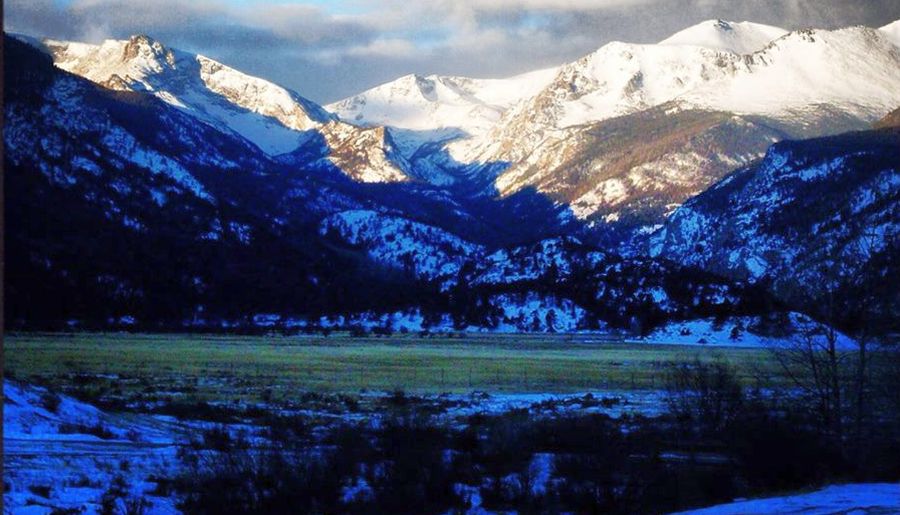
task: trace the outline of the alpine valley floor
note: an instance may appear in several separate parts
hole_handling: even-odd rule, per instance
[[[126,397],[151,388],[201,400],[222,401],[237,399],[256,402],[263,394],[279,396],[308,391],[340,393],[400,391],[424,394],[479,392],[557,394],[611,389],[624,390],[661,388],[666,363],[721,359],[735,366],[749,387],[759,378],[779,378],[778,366],[765,348],[746,348],[723,345],[684,345],[627,341],[620,337],[586,334],[478,334],[423,336],[411,334],[380,337],[352,337],[343,332],[327,336],[251,336],[24,333],[6,337],[6,375],[65,388],[76,387],[78,377],[91,376],[87,389],[120,393]]]

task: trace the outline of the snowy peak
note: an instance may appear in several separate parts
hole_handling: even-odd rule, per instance
[[[483,133],[496,122],[507,109],[523,99],[535,94],[552,79],[556,70],[540,70],[505,79],[479,79],[434,75],[424,76],[412,74],[378,86],[354,96],[326,106],[345,121],[365,125],[385,125],[409,130],[459,129],[470,135]]]
[[[391,182],[407,180],[404,162],[396,163],[391,143],[384,136],[384,131],[363,129],[341,122],[319,105],[290,90],[263,79],[246,74],[205,56],[171,49],[147,36],[140,35],[124,40],[108,40],[99,45],[46,40],[42,45],[54,58],[56,66],[111,89],[146,92],[220,131],[239,136],[254,144],[270,156],[284,156],[289,160],[294,152],[322,144],[321,154],[308,159],[325,158],[351,178],[366,182]],[[429,86],[427,81],[421,80],[423,90]]]
[[[699,46],[712,49],[733,52],[739,54],[747,54],[755,52],[763,48],[770,42],[786,34],[786,30],[772,26],[749,22],[732,22],[721,20],[708,20],[683,30],[662,41],[659,45],[682,46]]]
[[[887,38],[896,45],[900,47],[900,19],[894,22],[883,27],[881,27],[880,31],[886,34]]]
[[[804,30],[792,32],[772,42],[763,49],[751,55],[743,56],[741,62],[737,63],[733,74],[722,81],[712,82],[682,97],[695,105],[747,114],[760,114],[795,120],[801,112],[810,113],[827,105],[868,122],[876,120],[900,102],[900,53],[881,31],[863,27],[852,27],[838,30]]]
[[[134,89],[136,85],[141,89],[154,89],[147,81],[148,77],[163,75],[177,68],[175,52],[167,48],[159,42],[145,35],[136,35],[126,40],[106,40],[98,45],[51,40],[45,40],[44,45],[51,53],[57,66],[61,68],[113,89]]]
[[[684,107],[795,118],[798,110],[812,111],[825,104],[834,106],[866,121],[873,121],[900,103],[900,53],[883,32],[862,27],[831,31],[824,30],[791,32],[769,42],[752,54],[741,55],[704,46],[673,44],[690,38],[676,35],[659,45],[644,45],[613,42],[578,60],[562,67],[554,80],[538,94],[510,113],[484,143],[482,149],[502,149],[507,138],[521,139],[535,133],[545,136],[548,132],[629,114],[673,101]],[[716,22],[709,26],[714,33],[741,33],[758,26]],[[697,34],[708,25],[701,25],[687,30],[688,36]],[[771,28],[755,32],[776,35],[780,29]],[[527,153],[538,141],[534,140],[525,145]],[[502,156],[517,159],[521,154],[507,153]]]
[[[174,67],[174,55],[172,51],[168,49],[158,41],[153,39],[146,35],[134,35],[124,45],[122,58],[123,62],[132,62],[139,60],[154,64],[156,70],[161,70],[163,66],[163,61],[169,67]]]
[[[306,138],[301,132],[316,128],[334,118],[321,107],[294,92],[265,80],[247,75],[207,57],[168,48],[158,41],[144,35],[137,35],[125,40],[106,40],[100,45],[48,40],[44,43],[58,67],[112,89],[150,92],[162,100],[220,129],[240,135],[271,155],[286,153],[296,149]]]

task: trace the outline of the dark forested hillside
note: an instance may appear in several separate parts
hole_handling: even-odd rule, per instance
[[[652,239],[652,253],[730,277],[767,283],[782,297],[813,312],[831,311],[830,318],[838,314],[844,325],[873,324],[876,318],[883,330],[896,331],[900,304],[898,276],[900,201],[900,130],[891,127],[810,140],[782,142],[773,146],[761,162],[738,171],[681,207]]]
[[[149,323],[179,324],[194,319],[238,319],[262,310],[297,314],[370,308],[377,294],[379,306],[401,298],[415,289],[392,287],[398,276],[385,273],[362,255],[326,245],[316,233],[314,221],[325,196],[333,207],[358,203],[305,170],[280,168],[252,145],[191,118],[144,94],[110,91],[55,69],[49,58],[25,44],[6,37],[4,67],[6,124],[5,128],[6,308],[9,325],[55,326],[71,319],[90,324],[105,324],[128,316]]]

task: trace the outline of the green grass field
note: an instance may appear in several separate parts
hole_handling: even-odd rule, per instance
[[[749,386],[761,378],[778,381],[778,368],[766,350],[750,349],[670,346],[598,341],[596,337],[576,335],[469,335],[464,338],[425,338],[409,335],[380,338],[351,338],[344,335],[283,337],[101,334],[15,334],[4,337],[5,372],[10,376],[63,386],[85,376],[114,378],[114,387],[130,392],[153,390],[188,392],[192,397],[208,399],[255,399],[267,388],[277,396],[306,391],[327,392],[393,391],[398,389],[414,393],[467,392],[474,390],[493,392],[543,392],[558,393],[615,389],[649,389],[662,387],[667,363],[675,361],[722,359],[732,364]]]

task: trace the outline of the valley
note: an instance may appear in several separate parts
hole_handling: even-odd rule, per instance
[[[899,511],[900,433],[900,25],[788,29],[759,23],[707,19],[654,42],[609,41],[581,56],[503,79],[415,72],[323,105],[290,88],[143,33],[85,42],[4,32],[4,104],[4,512],[33,514],[264,513],[668,513],[707,508],[697,513],[891,513]]]
[[[282,336],[148,335],[85,334],[9,335],[6,341],[8,377],[19,377],[65,389],[72,386],[72,379],[87,373],[88,388],[96,393],[120,391],[121,397],[109,399],[127,403],[133,394],[141,398],[147,388],[171,393],[173,399],[258,402],[266,389],[268,398],[288,399],[297,391],[355,394],[365,390],[377,393],[400,391],[416,394],[465,393],[568,394],[606,390],[654,389],[662,386],[661,368],[670,361],[723,359],[740,369],[742,381],[751,386],[755,376],[775,379],[779,374],[765,347],[734,347],[723,344],[668,345],[663,343],[641,343],[621,337],[585,334],[499,335],[461,334],[362,336],[335,333],[325,337],[313,335]]]

